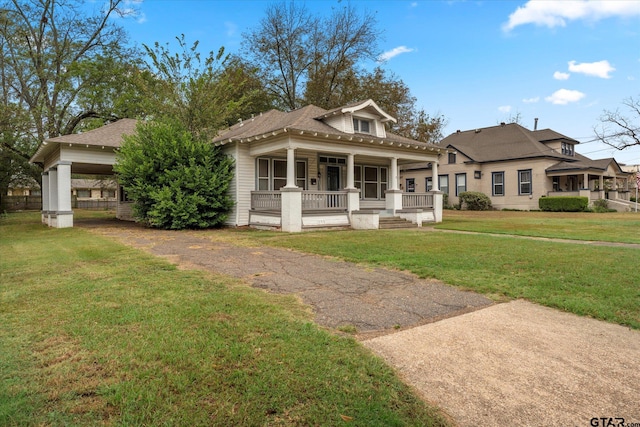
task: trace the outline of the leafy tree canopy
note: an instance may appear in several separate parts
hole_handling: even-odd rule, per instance
[[[233,203],[227,193],[233,173],[233,160],[224,155],[206,139],[195,137],[178,121],[156,121],[138,124],[137,133],[126,138],[117,156],[117,162],[114,167],[120,182],[134,201],[134,214],[137,219],[153,227],[168,229],[205,228],[220,226],[224,222]]]

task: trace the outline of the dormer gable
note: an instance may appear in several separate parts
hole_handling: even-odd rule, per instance
[[[352,134],[367,134],[382,138],[386,138],[386,130],[384,124],[388,122],[396,123],[397,119],[384,112],[373,100],[369,99],[365,101],[353,103],[331,110],[316,118],[322,121],[326,124],[342,132]]]

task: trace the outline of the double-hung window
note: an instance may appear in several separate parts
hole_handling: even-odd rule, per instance
[[[492,195],[495,196],[504,196],[504,172],[493,172],[492,175]]]
[[[359,133],[371,133],[370,129],[371,125],[370,121],[363,119],[357,118],[353,118],[353,122],[354,132]]]
[[[447,175],[439,175],[438,178],[439,190],[445,194],[449,194],[449,176]]]
[[[531,169],[526,170],[518,170],[518,175],[519,195],[527,195],[532,194],[532,173]]]
[[[432,191],[433,185],[433,181],[432,177],[426,177],[425,180],[425,191]]]
[[[466,180],[466,173],[460,173],[462,174],[457,174],[455,175],[456,181],[456,196],[457,196],[461,193],[466,191],[466,185],[467,187]]]
[[[257,189],[261,191],[272,191],[279,190],[287,184],[287,161],[283,159],[257,158]],[[295,169],[296,175],[296,185],[303,189],[307,189],[307,171],[306,161],[302,160],[296,160],[296,165]]]

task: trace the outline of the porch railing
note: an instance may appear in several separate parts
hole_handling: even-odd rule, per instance
[[[348,209],[347,202],[347,193],[338,191],[304,191],[302,194],[302,211],[317,210],[342,210],[346,211]]]
[[[251,209],[259,211],[270,210],[281,210],[281,193],[278,191],[251,191]]]
[[[402,207],[406,209],[407,208],[426,208],[433,209],[433,195],[424,193],[403,193],[402,202]]]

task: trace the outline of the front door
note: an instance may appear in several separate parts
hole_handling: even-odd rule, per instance
[[[327,165],[327,191],[340,191],[340,166],[335,166]]]

